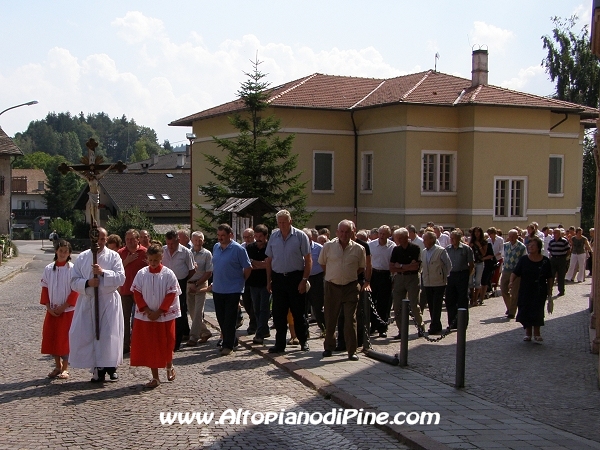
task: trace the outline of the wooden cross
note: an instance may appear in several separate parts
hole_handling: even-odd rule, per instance
[[[122,161],[112,164],[103,164],[103,158],[100,156],[96,156],[96,150],[98,143],[91,137],[86,144],[88,151],[88,156],[81,157],[81,164],[70,166],[63,162],[58,168],[59,172],[64,175],[72,171],[87,182],[89,186],[89,197],[86,209],[89,215],[91,250],[93,257],[93,265],[97,264],[97,254],[99,249],[98,242],[99,237],[98,224],[99,220],[98,209],[99,199],[98,180],[111,170],[117,170],[120,174],[127,166]],[[98,287],[94,287],[95,334],[98,341],[99,339],[99,316]],[[93,278],[98,278],[95,274]]]

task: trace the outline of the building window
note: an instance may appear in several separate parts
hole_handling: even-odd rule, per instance
[[[148,199],[152,200],[156,200],[156,198],[154,194],[147,194]]]
[[[167,194],[161,194],[162,198],[165,200],[169,200],[171,199],[169,195]]]
[[[5,178],[4,176],[0,176],[0,195],[5,195]]]
[[[313,192],[330,193],[334,191],[334,187],[333,183],[334,177],[334,152],[318,151],[314,151],[313,156]]]
[[[372,192],[373,188],[373,152],[362,152],[362,171],[361,192]]]
[[[564,155],[550,155],[549,160],[549,167],[548,190],[548,194],[553,195],[557,195],[559,196],[563,194],[563,181],[564,159]]]
[[[44,182],[45,181],[38,181],[38,186],[37,190],[42,191],[45,189]]]
[[[421,193],[452,193],[456,192],[456,152],[422,151],[422,174]]]
[[[33,201],[26,200],[23,200],[19,201],[19,208],[23,210],[32,209],[33,207]]]
[[[498,177],[494,179],[495,183],[494,200],[494,217],[501,218],[524,217],[526,209],[527,179],[523,177],[517,178],[500,178]]]

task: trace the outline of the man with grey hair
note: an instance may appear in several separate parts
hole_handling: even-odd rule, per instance
[[[189,249],[191,249],[192,245],[190,241],[190,234],[188,230],[184,229],[179,229],[178,231],[177,229],[177,234],[179,241],[179,243]]]
[[[386,225],[382,225],[378,230],[378,239],[374,241],[369,242],[369,246],[371,254],[372,272],[370,283],[373,302],[377,312],[376,316],[372,311],[371,318],[371,334],[377,329],[379,332],[379,337],[387,337],[388,321],[390,313],[392,297],[392,285],[390,267],[390,260],[392,251],[395,246],[394,242],[389,240],[391,233],[390,227]]]
[[[295,331],[301,346],[301,351],[309,351],[308,338],[308,324],[306,314],[306,297],[307,283],[312,267],[312,259],[309,239],[307,235],[300,230],[292,226],[292,217],[288,210],[280,210],[276,215],[278,229],[273,232],[268,242],[266,250],[267,289],[273,294],[272,313],[276,334],[275,346],[269,349],[269,353],[281,353],[285,351],[287,330],[287,315],[290,310],[293,317]]]
[[[409,231],[405,228],[399,228],[394,233],[396,239],[398,244],[392,251],[389,265],[391,273],[395,274],[393,280],[393,306],[396,324],[399,331],[395,339],[400,339],[401,321],[402,302],[404,298],[408,298],[410,302],[410,307],[415,321],[419,329],[423,327],[420,309],[418,302],[420,289],[419,278],[419,271],[421,263],[421,251],[418,246],[409,242]]]
[[[518,293],[520,285],[520,277],[517,277],[513,282],[511,287],[510,282],[510,278],[520,258],[527,254],[526,246],[518,240],[519,232],[515,229],[511,229],[508,233],[508,238],[504,245],[504,258],[501,277],[501,293],[506,306],[506,315],[509,320],[515,318],[517,307]]]
[[[352,240],[354,232],[354,224],[348,220],[343,220],[338,225],[336,233],[337,237],[325,245],[319,257],[319,262],[325,273],[325,315],[326,335],[324,345],[323,357],[330,357],[335,347],[335,330],[339,315],[342,308],[344,312],[344,335],[349,359],[353,361],[359,360],[356,354],[357,344],[356,313],[361,286],[358,282],[358,275],[364,271],[366,261],[364,248]]]
[[[204,323],[204,309],[208,282],[213,272],[212,256],[211,252],[203,247],[204,241],[204,234],[200,231],[194,231],[191,236],[192,246],[191,252],[194,260],[195,272],[188,280],[187,304],[188,312],[192,320],[189,338],[186,346],[196,346],[200,343],[205,342],[213,335]]]
[[[423,236],[425,249],[421,251],[422,270],[421,275],[423,289],[425,292],[430,312],[431,320],[429,334],[438,334],[442,331],[441,318],[441,313],[444,293],[446,288],[447,278],[452,269],[452,265],[446,249],[436,244],[437,239],[435,233],[431,231],[426,231]]]

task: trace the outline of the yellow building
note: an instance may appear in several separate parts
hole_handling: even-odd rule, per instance
[[[270,109],[264,114],[275,114],[281,121],[281,135],[295,134],[294,149],[299,155],[298,169],[308,183],[308,209],[315,213],[309,225],[333,227],[344,218],[354,219],[360,228],[372,228],[381,224],[422,225],[429,221],[452,227],[495,226],[505,230],[515,224],[522,227],[535,220],[541,225],[579,224],[582,182],[582,145],[585,126],[596,126],[590,119],[598,117],[597,110],[570,103],[487,85],[487,50],[473,52],[472,80],[430,71],[389,79],[356,78],[316,74],[275,87],[270,94]],[[197,187],[210,180],[203,154],[220,154],[211,136],[232,137],[236,135],[227,117],[243,108],[241,101],[237,100],[173,121],[170,126],[191,126],[195,136],[192,158],[193,203],[206,204]]]

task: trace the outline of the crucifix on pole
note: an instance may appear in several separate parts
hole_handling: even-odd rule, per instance
[[[88,155],[81,158],[81,164],[70,166],[63,162],[58,168],[59,172],[64,175],[71,172],[84,179],[88,184],[89,188],[88,201],[86,207],[86,220],[90,225],[90,232],[91,250],[93,257],[93,264],[97,265],[97,255],[99,248],[98,244],[99,234],[98,228],[99,224],[99,196],[98,181],[111,170],[117,170],[120,174],[127,166],[120,161],[112,164],[103,164],[103,158],[100,156],[96,156],[96,150],[98,143],[91,137],[86,144],[88,151]],[[94,287],[95,334],[98,341],[99,339],[99,318],[98,287]],[[93,278],[97,278],[96,273]]]

